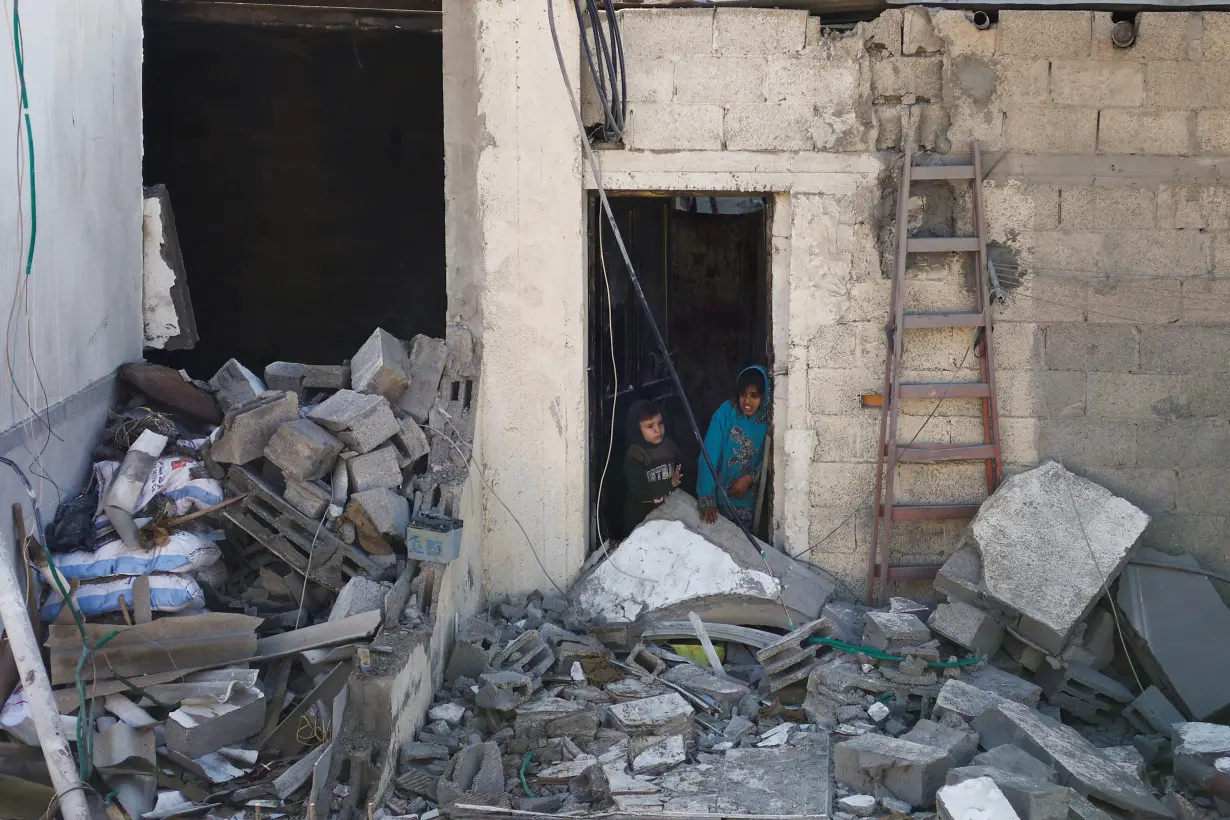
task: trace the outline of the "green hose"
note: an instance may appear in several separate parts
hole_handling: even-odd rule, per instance
[[[808,640],[809,643],[828,646],[850,654],[863,654],[874,659],[901,662],[907,659],[868,646],[848,643],[831,638],[813,637]],[[962,660],[946,662],[928,662],[928,667],[941,668],[955,668],[980,663],[983,659],[976,657]]]
[[[526,778],[526,769],[533,756],[533,752],[527,752],[525,755],[519,771],[520,781],[526,795],[531,798],[537,797],[529,788]]]

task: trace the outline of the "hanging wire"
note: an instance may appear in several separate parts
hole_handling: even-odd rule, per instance
[[[622,140],[626,119],[627,91],[623,45],[613,0],[602,0],[600,10],[598,0],[572,0],[581,34],[580,40],[586,63],[604,113],[601,137],[608,142]]]

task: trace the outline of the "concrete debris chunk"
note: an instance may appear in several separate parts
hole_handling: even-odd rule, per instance
[[[537,630],[528,630],[509,643],[505,648],[493,661],[492,665],[500,670],[515,671],[535,676],[544,674],[554,662],[554,654]]]
[[[1133,745],[1125,745],[1121,746],[1105,747],[1100,751],[1130,774],[1143,780],[1145,777],[1146,763],[1142,754]]]
[[[1175,725],[1172,730],[1174,769],[1176,776],[1200,789],[1208,789],[1216,779],[1221,785],[1221,789],[1225,789],[1224,784],[1230,774],[1230,740],[1230,727],[1218,724],[1199,722],[1189,722]]]
[[[873,795],[853,794],[838,800],[838,810],[857,817],[871,817],[877,812],[878,802]]]
[[[1067,820],[1070,789],[1051,782],[987,766],[970,766],[951,770],[947,776],[947,783],[951,785],[981,778],[990,778],[1002,792],[1022,820]]]
[[[493,742],[484,742],[463,748],[451,761],[436,785],[437,801],[442,806],[451,805],[461,800],[482,796],[499,796],[504,794],[505,782],[502,762],[499,746]]]
[[[403,343],[385,330],[377,328],[351,360],[351,386],[355,391],[382,395],[391,402],[396,402],[409,384],[410,363]]]
[[[1134,644],[1149,676],[1166,695],[1173,698],[1174,705],[1197,720],[1219,720],[1230,717],[1230,688],[1225,682],[1230,679],[1230,612],[1208,577],[1186,570],[1200,570],[1200,564],[1189,555],[1173,556],[1150,549],[1140,549],[1136,555],[1140,560],[1171,564],[1182,569],[1175,570],[1129,563],[1120,582],[1117,600],[1127,623],[1126,632]]]
[[[1050,654],[1060,655],[1077,625],[1088,615],[1107,585],[1117,577],[1138,537],[1151,519],[1143,511],[1094,482],[1074,474],[1055,462],[1048,462],[1039,467],[1008,478],[982,506],[963,536],[968,545],[977,549],[982,563],[982,588],[987,599],[1020,615],[1015,630],[1024,638]]]
[[[416,421],[411,418],[398,419],[398,430],[393,436],[393,441],[403,456],[411,465],[429,453],[431,448],[425,433]]]
[[[1016,820],[1021,820],[1007,799],[993,780],[987,777],[980,777],[949,785],[939,790],[936,796],[937,811],[942,820]]]
[[[837,744],[834,749],[836,779],[844,785],[859,792],[874,792],[877,786],[882,786],[899,798],[913,805],[923,806],[932,804],[949,768],[948,756],[943,750],[930,746],[876,734],[865,734]]]
[[[1175,724],[1187,722],[1184,717],[1156,686],[1150,685],[1144,692],[1123,709],[1122,715],[1137,729],[1144,734],[1158,733],[1169,736]]]
[[[973,765],[997,769],[1035,780],[1050,782],[1057,782],[1057,776],[1052,767],[1016,746],[1009,744],[1004,744],[974,756],[972,761]]]
[[[280,424],[263,451],[266,459],[292,477],[301,481],[308,481],[323,478],[331,469],[334,461],[343,448],[342,443],[334,436],[308,419],[297,419]]]
[[[377,531],[383,535],[392,535],[402,539],[409,521],[409,501],[402,496],[388,488],[377,488],[355,493],[351,498],[351,503],[356,503],[361,507]]]
[[[402,483],[402,476],[399,459],[395,448],[390,445],[379,448],[365,454],[355,456],[347,460],[350,491],[355,494],[378,488],[399,489]]]
[[[304,364],[278,361],[267,365],[264,372],[264,382],[269,390],[284,391],[295,395],[302,400]]]
[[[676,692],[670,694],[636,700],[614,705],[609,708],[613,726],[631,736],[656,735],[682,735],[690,737],[694,734],[693,719],[694,709]]]
[[[240,742],[260,731],[264,722],[266,705],[264,694],[258,690],[235,685],[224,702],[212,697],[185,699],[178,709],[170,713],[165,724],[165,742],[168,748],[193,759]]]
[[[214,395],[219,407],[224,414],[254,399],[267,391],[267,387],[258,376],[235,359],[231,358],[221,367],[210,380],[209,384],[216,390]]]
[[[433,721],[438,720],[442,720],[452,726],[456,726],[461,722],[465,715],[465,708],[459,704],[450,702],[436,704],[428,710],[428,718]]]
[[[692,692],[708,697],[721,708],[723,714],[730,714],[740,701],[748,692],[748,687],[740,682],[728,677],[721,677],[707,670],[693,664],[679,664],[661,675],[662,679],[680,686]]]
[[[1001,697],[1033,708],[1037,707],[1042,691],[1041,687],[1024,679],[991,665],[983,665],[966,675],[965,682],[974,687]]]
[[[535,687],[534,680],[530,677],[520,673],[508,671],[482,673],[479,679],[480,687],[475,699],[476,707],[506,712],[511,711],[531,697]]]
[[[940,691],[933,708],[933,716],[942,719],[945,715],[954,714],[970,722],[1006,699],[998,695],[971,685],[963,681],[954,679],[946,681]]]
[[[369,452],[402,431],[401,427],[388,402],[383,396],[360,393],[349,390],[340,390],[309,412],[310,419],[336,434],[347,447],[361,454]]]
[[[945,752],[949,767],[963,766],[970,762],[978,748],[979,738],[975,732],[944,726],[927,719],[921,719],[909,731],[901,735],[900,739],[936,748]]]
[[[246,464],[261,457],[264,449],[279,426],[298,417],[299,404],[296,396],[292,393],[270,392],[232,409],[224,418],[219,439],[211,446],[210,454],[215,462],[228,464]]]
[[[894,652],[904,647],[927,643],[931,638],[930,629],[915,615],[911,614],[880,612],[867,612],[863,639],[864,643],[882,651]]]
[[[639,744],[640,750],[632,753],[631,767],[634,774],[651,776],[661,774],[686,761],[685,741],[682,735],[649,736],[642,739],[646,742]]]
[[[950,603],[940,604],[928,620],[928,626],[936,632],[977,655],[986,658],[993,656],[1003,642],[1004,632],[1002,626],[989,614],[967,603],[958,600]]]
[[[974,726],[980,734],[982,745],[987,748],[1012,742],[1036,757],[1055,766],[1063,780],[1078,790],[1125,810],[1138,812],[1147,816],[1168,816],[1168,812],[1156,799],[1147,785],[1125,772],[1073,729],[1022,705],[1009,701],[1002,701],[975,719]]]
[[[643,642],[637,642],[628,653],[625,662],[629,665],[646,673],[651,676],[657,676],[665,670],[666,664],[661,658],[649,651]]]
[[[303,369],[302,386],[308,388],[324,390],[337,390],[349,387],[351,382],[351,369],[349,365],[316,365],[304,364]]]
[[[390,588],[359,575],[347,581],[339,593],[330,611],[327,622],[332,623],[360,614],[381,610]]]
[[[312,519],[320,519],[328,507],[331,497],[331,491],[321,483],[315,481],[303,482],[286,475],[285,480],[286,488],[283,495],[285,501],[300,512]]]
[[[850,603],[839,601],[834,601],[825,605],[821,612],[821,620],[825,622],[825,635],[847,643],[856,643],[861,639],[865,626],[866,608]]]
[[[950,601],[959,601],[976,605],[980,598],[982,579],[982,563],[978,552],[973,546],[965,545],[959,547],[945,562],[938,572],[934,582],[934,587],[937,593],[947,596]]]
[[[411,340],[409,354],[408,386],[398,399],[398,406],[418,423],[425,423],[436,399],[447,356],[446,341],[419,334]]]
[[[445,671],[445,681],[451,684],[461,677],[477,680],[486,669],[497,648],[500,636],[497,628],[488,621],[482,618],[475,617],[462,623]]]
[[[768,679],[770,692],[776,692],[790,685],[808,677],[814,665],[816,654],[816,647],[807,643],[808,639],[817,634],[826,631],[827,625],[823,619],[817,619],[801,626],[764,648],[756,651],[756,658],[761,664]]]

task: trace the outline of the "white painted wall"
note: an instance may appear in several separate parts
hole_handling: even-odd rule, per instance
[[[38,231],[33,272],[27,281],[30,324],[10,346],[16,383],[39,412],[112,372],[121,363],[141,356],[142,199],[141,178],[142,136],[141,74],[142,40],[140,0],[25,0],[20,6],[24,39],[25,71],[36,156]],[[29,197],[24,134],[18,143],[19,95],[12,56],[5,53],[0,64],[0,176],[0,315],[7,320],[19,280],[24,277],[26,243],[29,229]],[[0,432],[31,416],[8,382],[8,367],[0,360]],[[7,33],[0,48],[10,52],[13,0],[3,0],[3,21]],[[39,368],[41,387],[31,364],[31,352]]]

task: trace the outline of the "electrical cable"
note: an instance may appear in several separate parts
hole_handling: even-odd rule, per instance
[[[572,0],[576,12],[582,50],[604,114],[603,136],[608,142],[622,139],[626,119],[627,87],[623,46],[613,0],[603,0],[603,10],[599,10],[597,0]],[[587,32],[592,33],[594,41],[592,49]],[[603,31],[604,21],[607,31]]]
[[[598,544],[605,543],[602,536],[601,505],[605,479],[611,462],[613,450],[619,393],[619,376],[614,344],[613,309],[609,276],[605,260],[602,223],[598,223],[598,250],[601,270],[605,287],[613,382],[612,402],[610,432],[607,452],[598,487],[597,497],[595,501],[595,522]]]
[[[733,506],[716,468],[706,448],[696,420],[670,353],[647,300],[618,226],[601,178],[601,173],[585,130],[583,118],[567,72],[566,64],[555,21],[553,0],[547,0],[548,22],[562,78],[580,134],[583,153],[593,176],[602,209],[610,225],[634,291],[664,362],[706,466],[714,480],[718,499],[734,520]],[[748,528],[742,522],[734,521],[751,545],[759,554],[770,576],[775,577],[766,554]],[[792,632],[795,627],[784,598],[781,583],[778,584],[778,597]],[[607,21],[615,26],[615,18],[612,13]],[[584,32],[580,31],[580,39],[584,40]]]

